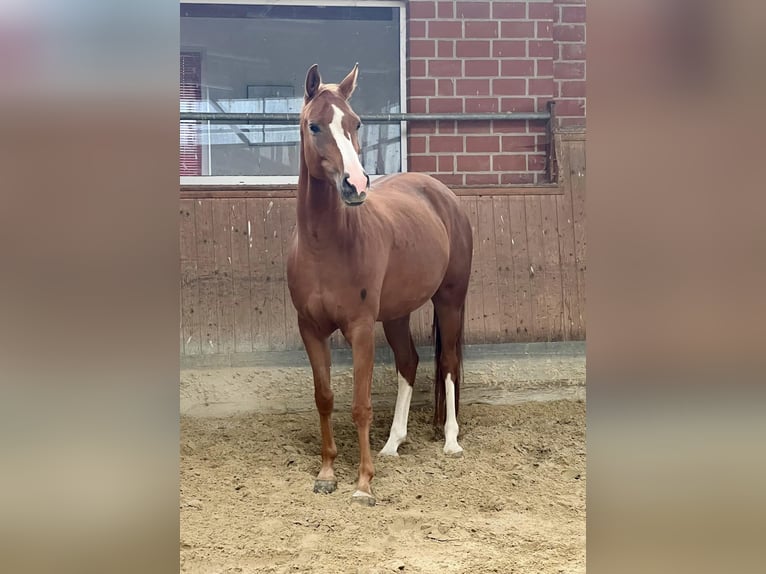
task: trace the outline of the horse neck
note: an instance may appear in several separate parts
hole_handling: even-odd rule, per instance
[[[343,220],[341,205],[338,192],[325,181],[311,177],[304,159],[303,150],[301,144],[300,157],[300,168],[297,193],[297,221],[299,238],[313,244],[319,244],[336,238],[341,228]]]

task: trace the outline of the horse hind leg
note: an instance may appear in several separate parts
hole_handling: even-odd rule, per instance
[[[434,331],[436,370],[434,424],[439,426],[443,425],[445,441],[443,452],[451,456],[462,456],[463,449],[458,443],[459,426],[457,422],[462,365],[462,342],[464,307],[436,300],[434,300]]]
[[[405,440],[407,436],[407,427],[409,410],[416,373],[419,360],[412,338],[409,325],[410,315],[401,318],[383,323],[385,336],[394,353],[398,384],[398,389],[394,416],[388,440],[380,452],[381,456],[398,456],[398,448]]]

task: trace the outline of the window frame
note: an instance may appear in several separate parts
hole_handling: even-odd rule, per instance
[[[338,6],[365,7],[386,7],[399,9],[399,71],[401,111],[407,113],[407,78],[406,74],[407,52],[407,2],[403,0],[322,0],[312,3],[305,0],[180,0],[178,5],[189,4],[254,5]],[[289,176],[235,176],[179,176],[181,186],[218,186],[222,187],[241,186],[261,186],[265,188],[277,186],[292,186],[297,185],[299,175]],[[407,172],[407,122],[403,120],[400,124],[400,154],[401,172]],[[203,53],[201,66],[203,76],[206,65],[203,48],[183,45],[179,46],[179,54],[184,51],[199,51]],[[388,174],[369,176],[373,180]]]

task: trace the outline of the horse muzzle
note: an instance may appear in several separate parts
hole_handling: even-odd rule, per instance
[[[341,188],[340,190],[341,198],[346,205],[351,206],[359,206],[366,200],[367,196],[366,190],[369,189],[369,178],[365,173],[366,183],[365,190],[359,192],[356,186],[350,183],[348,176],[343,178]]]

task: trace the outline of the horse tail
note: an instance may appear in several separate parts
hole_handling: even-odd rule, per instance
[[[446,391],[445,386],[446,376],[450,374],[443,356],[444,352],[442,337],[438,316],[434,309],[432,334],[434,342],[435,360],[434,405],[434,412],[433,425],[442,428],[446,421]],[[457,361],[453,373],[453,379],[455,391],[455,409],[456,417],[459,412],[460,384],[462,378],[463,362],[463,351],[465,304],[460,309],[460,327],[457,335],[455,352]]]

